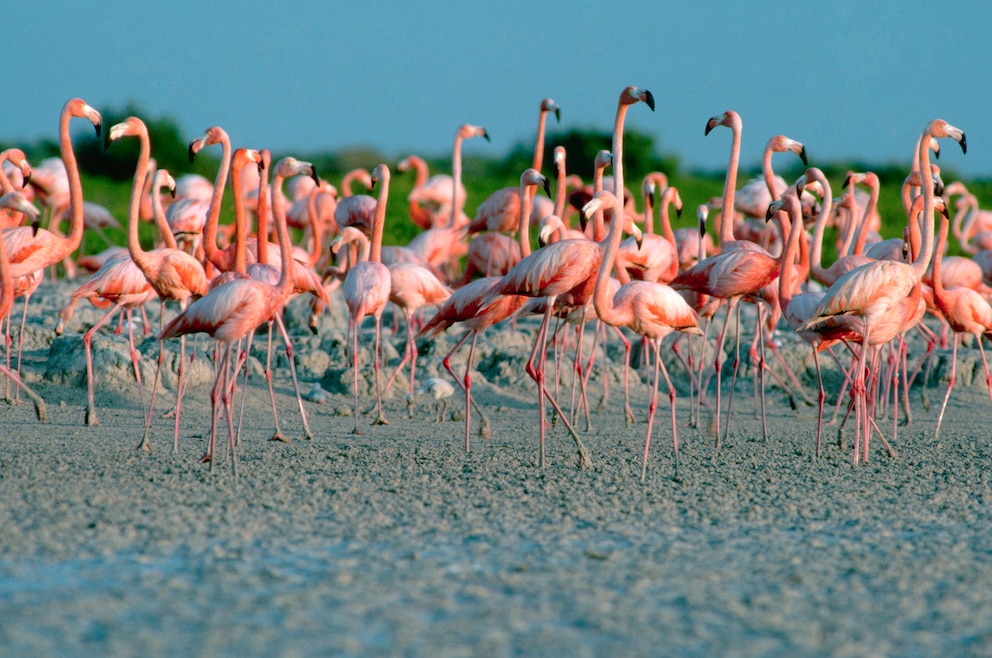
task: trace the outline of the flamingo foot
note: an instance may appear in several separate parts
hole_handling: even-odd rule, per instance
[[[85,424],[89,426],[96,426],[100,425],[99,421],[97,417],[95,409],[90,408],[88,407],[85,414]]]
[[[371,425],[388,425],[390,424],[388,420],[382,415],[380,414],[376,419]]]
[[[289,443],[292,441],[285,436],[279,431],[277,430],[270,439],[270,441],[280,442],[285,443]]]

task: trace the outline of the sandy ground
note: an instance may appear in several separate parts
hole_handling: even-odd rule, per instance
[[[289,309],[305,390],[316,380],[330,393],[326,404],[306,403],[314,440],[304,441],[286,368],[276,371],[276,390],[288,444],[271,442],[272,421],[262,377],[251,379],[236,477],[229,463],[199,464],[208,433],[210,376],[203,342],[183,415],[179,453],[172,453],[172,420],[155,417],[151,453],[136,452],[143,417],[123,338],[102,333],[95,342],[100,427],[85,427],[80,332],[99,316],[82,305],[65,336],[54,338],[52,313],[70,290],[65,284],[39,290],[27,336],[25,378],[48,402],[48,423],[39,424],[29,404],[0,407],[0,654],[16,655],[575,655],[778,655],[989,655],[992,651],[992,535],[989,400],[971,350],[960,353],[959,381],[938,444],[933,435],[947,358],[939,362],[926,411],[913,390],[913,422],[894,438],[895,460],[876,448],[869,463],[855,468],[830,426],[823,457],[814,460],[815,407],[791,408],[781,388],[768,388],[769,441],[762,440],[749,378],[738,384],[731,438],[717,450],[708,431],[686,427],[687,400],[679,398],[681,464],[675,479],[666,401],[663,397],[646,482],[639,481],[647,390],[638,380],[631,395],[639,423],[625,427],[615,369],[608,403],[581,434],[596,463],[592,471],[578,470],[574,446],[559,424],[548,432],[548,466],[538,469],[536,391],[522,376],[531,322],[491,333],[480,348],[477,393],[492,422],[492,439],[477,438],[466,455],[461,422],[433,423],[431,400],[418,398],[414,418],[407,418],[403,394],[393,394],[385,404],[390,424],[353,436],[340,304],[318,337],[307,337],[299,325],[300,308]],[[439,358],[457,334],[425,349],[420,377],[436,374]],[[152,337],[140,345],[147,379],[152,376],[157,345]],[[174,376],[169,374],[162,410],[174,401]],[[595,402],[602,395],[601,372],[590,390]],[[448,411],[459,418],[463,403],[456,395]],[[828,402],[836,397],[836,373],[828,381]]]

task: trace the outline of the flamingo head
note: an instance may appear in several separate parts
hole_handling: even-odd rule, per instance
[[[739,128],[741,124],[740,116],[734,110],[729,110],[720,115],[711,117],[708,121],[703,135],[708,135],[715,127],[720,125],[733,128],[735,127]]]
[[[653,95],[649,90],[643,89],[633,86],[627,86],[621,93],[619,101],[620,105],[630,105],[639,102],[645,102],[651,110],[655,111],[655,101]]]
[[[139,118],[134,116],[130,116],[123,121],[112,126],[107,132],[105,138],[105,149],[109,148],[110,143],[124,136],[134,136],[147,135],[147,128],[143,121]]]
[[[553,112],[558,123],[560,123],[560,106],[553,100],[549,98],[546,98],[542,101],[540,109],[542,113]]]

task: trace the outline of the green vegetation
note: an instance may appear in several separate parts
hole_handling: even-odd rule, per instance
[[[124,226],[137,146],[127,139],[105,151],[101,140],[89,133],[75,138],[86,200],[104,205]],[[636,183],[646,173],[656,170],[666,172],[671,183],[679,188],[687,213],[683,215],[682,224],[694,222],[693,208],[722,193],[724,172],[685,171],[676,157],[660,153],[652,136],[628,130],[625,140],[625,168],[629,188],[639,197]],[[170,117],[151,118],[132,105],[121,110],[101,109],[107,127],[131,114],[146,118],[156,162],[176,176],[196,172],[212,180],[218,167],[219,148],[204,150],[191,165],[187,156],[188,141],[199,134],[184,135]],[[498,188],[518,185],[520,172],[531,164],[531,145],[521,142],[503,157],[467,157],[463,163],[463,181],[468,193],[466,212],[471,216],[487,195]],[[900,237],[905,220],[899,195],[900,186],[908,170],[907,163],[824,163],[813,160],[811,164],[821,167],[833,183],[835,197],[841,193],[840,186],[848,171],[876,171],[882,184],[879,203],[883,237]],[[599,149],[610,148],[610,132],[587,130],[549,131],[546,141],[545,174],[551,169],[554,146],[565,146],[569,171],[590,180],[593,157]],[[382,161],[392,166],[407,153],[385,155],[373,149],[353,148],[334,152],[292,153],[296,157],[314,162],[320,175],[338,185],[343,174],[354,167],[372,168]],[[386,244],[405,244],[419,231],[408,218],[405,200],[413,184],[414,174],[393,172],[385,238]],[[56,141],[45,140],[34,144],[4,144],[0,147],[20,146],[33,164],[59,154]],[[977,195],[983,208],[992,205],[992,179],[964,181],[970,190]],[[419,154],[427,160],[432,172],[451,172],[451,153],[438,155]],[[787,180],[794,180],[803,172],[799,160],[778,172]],[[104,248],[97,235],[87,235],[85,248],[88,253]],[[739,172],[738,187],[761,172],[756,168]],[[946,184],[956,179],[953,171],[945,168],[942,173]],[[222,218],[232,216],[230,192]],[[124,244],[124,234],[110,236]],[[273,153],[273,161],[290,153]],[[825,244],[833,243],[829,233]]]

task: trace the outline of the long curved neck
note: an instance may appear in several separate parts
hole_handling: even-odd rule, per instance
[[[555,197],[553,207],[553,214],[562,219],[564,229],[564,213],[567,196],[567,188],[566,165],[564,157],[557,162],[556,175],[556,182]]]
[[[652,202],[652,194],[645,192],[644,195],[644,218],[643,222],[644,230],[644,234],[654,234],[654,223],[655,225],[654,208]],[[661,203],[662,208],[664,208],[664,200]]]
[[[945,291],[942,282],[941,266],[942,264],[942,253],[946,245],[949,228],[949,221],[942,214],[940,227],[937,239],[937,244],[934,250],[932,268],[932,285],[935,299],[938,304],[942,304]]]
[[[733,227],[735,192],[738,171],[741,141],[742,122],[738,119],[731,122],[732,140],[729,163],[724,186],[720,223],[720,246],[734,242]]]
[[[670,223],[670,207],[674,200],[676,192],[675,188],[669,187],[663,192],[661,202],[660,210],[661,232],[664,238],[669,242],[677,249],[677,245],[675,235]]]
[[[545,138],[546,120],[548,111],[542,107],[539,117],[535,149],[532,162],[532,167],[540,173],[543,163]]]
[[[5,194],[14,191],[14,188],[7,175],[3,170],[3,163],[10,160],[13,149],[6,149],[0,153],[0,188],[2,188],[2,193]]]
[[[308,204],[308,215],[311,232],[311,247],[308,260],[308,267],[314,268],[322,255],[322,245],[323,233],[320,226],[319,217],[316,207],[316,201],[317,195],[321,193],[320,187],[316,187],[309,193]]]
[[[156,174],[154,182],[150,189],[153,208],[153,219],[161,239],[167,248],[176,249],[178,248],[175,238],[168,224],[161,201],[160,188],[165,184]],[[142,191],[142,197],[146,195],[148,191]],[[146,185],[144,189],[148,190],[150,186]]]
[[[70,230],[65,239],[61,241],[61,251],[62,257],[67,256],[79,246],[82,238],[84,227],[84,218],[83,195],[78,166],[73,148],[69,130],[69,126],[72,115],[69,111],[63,110],[60,120],[60,146],[61,156],[64,162],[68,180],[70,199]],[[140,187],[137,192],[132,191],[132,195],[140,207],[140,196],[141,192]],[[148,154],[142,166],[146,168],[142,174],[146,175]],[[147,133],[144,138],[147,143]]]
[[[452,172],[453,188],[451,213],[449,219],[448,228],[455,228],[458,213],[461,211],[464,200],[459,198],[459,190],[461,186],[462,176],[462,160],[461,151],[463,138],[460,134],[456,134],[453,150]]]
[[[385,174],[380,181],[381,185],[377,201],[374,224],[371,239],[369,261],[381,262],[381,253],[387,202],[388,198],[389,176]]]
[[[530,232],[530,216],[532,213],[534,196],[536,192],[536,187],[522,182],[520,186],[520,215],[518,219],[518,235],[522,258],[530,255],[532,251],[531,247]]]
[[[246,216],[241,177],[243,163],[235,163],[232,173],[232,187],[235,221],[235,242],[233,268],[234,272],[242,274],[247,273],[246,240]]]
[[[762,171],[764,180],[771,197],[772,201],[780,200],[781,196],[778,192],[778,189],[776,184],[772,167],[772,156],[773,152],[771,143],[769,143],[764,150],[762,165]]]
[[[620,102],[616,113],[612,143],[612,162],[614,181],[614,191],[620,210],[616,214],[617,217],[623,218],[624,189],[623,148],[623,136],[625,117],[628,109],[630,105]]]
[[[293,290],[293,269],[292,248],[285,213],[286,200],[282,191],[283,177],[277,174],[273,178],[273,202],[274,216],[280,249],[280,259],[281,265],[280,276],[277,287],[282,298],[286,299]],[[259,236],[259,240],[263,240],[264,236]]]
[[[143,272],[147,270],[148,260],[140,244],[138,229],[141,196],[144,185],[144,179],[147,175],[148,161],[150,157],[150,145],[147,130],[143,130],[138,133],[139,143],[139,155],[133,180],[131,194],[128,207],[128,249],[132,259]]]
[[[223,132],[221,136],[222,154],[220,165],[215,180],[213,192],[203,233],[203,248],[207,259],[218,266],[218,259],[224,258],[218,254],[222,251],[218,248],[217,241],[218,223],[226,184],[231,164],[231,144],[227,133]]]
[[[424,185],[427,181],[429,177],[429,170],[426,161],[418,156],[409,156],[409,160],[416,170],[416,176],[414,186],[415,188]]]
[[[791,227],[788,231],[787,244],[782,256],[779,278],[779,305],[784,312],[792,301],[793,280],[796,274],[796,256],[800,249],[800,237],[803,231],[802,217],[790,216]],[[786,231],[785,222],[779,216],[781,229],[784,235]]]
[[[597,277],[593,295],[593,303],[597,314],[602,321],[613,326],[622,326],[627,324],[630,318],[622,312],[626,307],[619,309],[613,305],[613,301],[609,295],[609,284],[610,274],[614,265],[621,238],[621,228],[622,220],[617,209],[618,201],[606,209],[610,216],[609,228],[607,236],[605,250]]]
[[[921,179],[921,188],[923,200],[923,215],[921,219],[923,223],[923,240],[922,247],[911,265],[917,281],[921,280],[929,265],[934,252],[934,234],[935,230],[934,213],[935,206],[934,195],[934,186]],[[931,166],[929,145],[931,140],[930,127],[929,124],[921,138],[919,148],[919,172],[931,172]]]
[[[878,196],[879,191],[877,183],[870,181],[870,194],[869,199],[865,206],[853,248],[853,253],[859,255],[863,253],[867,238],[869,221],[877,206]],[[852,187],[852,200],[854,200]]]
[[[823,195],[820,212],[815,222],[812,243],[812,252],[810,255],[810,266],[814,272],[818,274],[822,269],[821,263],[823,238],[827,221],[832,210],[832,190],[826,178],[818,178],[823,188]]]
[[[258,263],[268,264],[269,260],[268,242],[269,238],[269,230],[268,221],[270,209],[269,204],[269,170],[271,162],[271,155],[267,150],[262,152],[263,168],[260,176],[257,197],[256,228],[256,259]]]

